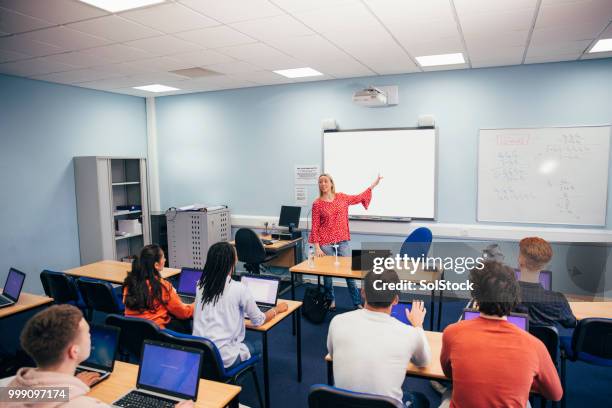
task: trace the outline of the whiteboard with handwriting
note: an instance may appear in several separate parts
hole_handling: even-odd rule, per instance
[[[611,126],[591,126],[584,127],[505,129],[481,129],[479,139],[478,170],[478,198],[477,221],[605,226],[606,215]]]

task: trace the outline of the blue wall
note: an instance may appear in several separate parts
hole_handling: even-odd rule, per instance
[[[29,274],[24,289],[31,292],[43,293],[38,273],[44,268],[61,270],[80,265],[73,165],[72,156],[94,155],[147,156],[145,99],[1,75],[0,76],[0,190],[2,198],[2,209],[0,217],[0,286],[4,284],[10,265]]]
[[[334,117],[342,128],[361,128],[415,126],[419,114],[435,114],[439,136],[438,222],[475,224],[476,206],[476,170],[478,130],[485,127],[534,127],[612,124],[612,59],[424,73],[373,78],[360,78],[161,97],[157,99],[160,187],[162,208],[197,202],[212,204],[227,203],[234,214],[277,215],[280,205],[293,203],[293,165],[319,163],[321,158],[321,119]],[[353,91],[371,85],[399,85],[400,101],[398,106],[379,109],[369,109],[354,105],[351,101]],[[607,228],[612,227],[612,177],[609,190]],[[309,199],[315,198],[316,190],[312,187]],[[372,181],[364,180],[364,188]]]

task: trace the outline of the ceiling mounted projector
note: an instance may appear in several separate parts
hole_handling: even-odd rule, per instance
[[[373,107],[388,106],[388,100],[387,93],[381,89],[376,87],[371,86],[362,90],[355,92],[353,96],[353,102],[359,105],[369,107]]]

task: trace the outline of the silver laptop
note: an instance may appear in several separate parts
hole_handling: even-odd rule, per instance
[[[3,292],[0,296],[0,308],[14,305],[18,301],[25,279],[25,274],[13,268],[10,268],[8,276],[3,289]]]
[[[259,308],[263,313],[275,306],[277,302],[278,294],[280,283],[280,279],[276,277],[255,275],[242,275],[241,281],[249,290],[253,296]]]
[[[119,340],[120,329],[116,327],[96,324],[92,324],[90,329],[91,339],[91,350],[89,358],[81,363],[76,370],[76,374],[83,372],[95,372],[100,374],[99,378],[93,385],[97,384],[109,377],[114,368],[116,352]]]
[[[136,388],[130,391],[112,403],[114,407],[135,407],[160,408],[172,407],[184,400],[197,400],[201,367],[204,354],[201,350],[149,340],[144,340],[143,347]]]

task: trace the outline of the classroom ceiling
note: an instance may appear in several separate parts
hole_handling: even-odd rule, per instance
[[[168,0],[162,4],[113,14],[74,0],[0,0],[0,72],[34,79],[139,96],[153,96],[339,78],[421,72],[436,70],[463,69],[611,57],[612,52],[589,54],[585,52],[599,39],[612,37],[612,0]],[[416,56],[463,52],[466,60],[464,64],[434,67],[419,67]],[[271,71],[308,66],[322,72],[323,76],[298,79],[285,78]],[[181,91],[153,94],[131,88],[156,83],[176,87]],[[174,71],[196,67],[204,68],[203,76],[192,78]]]

